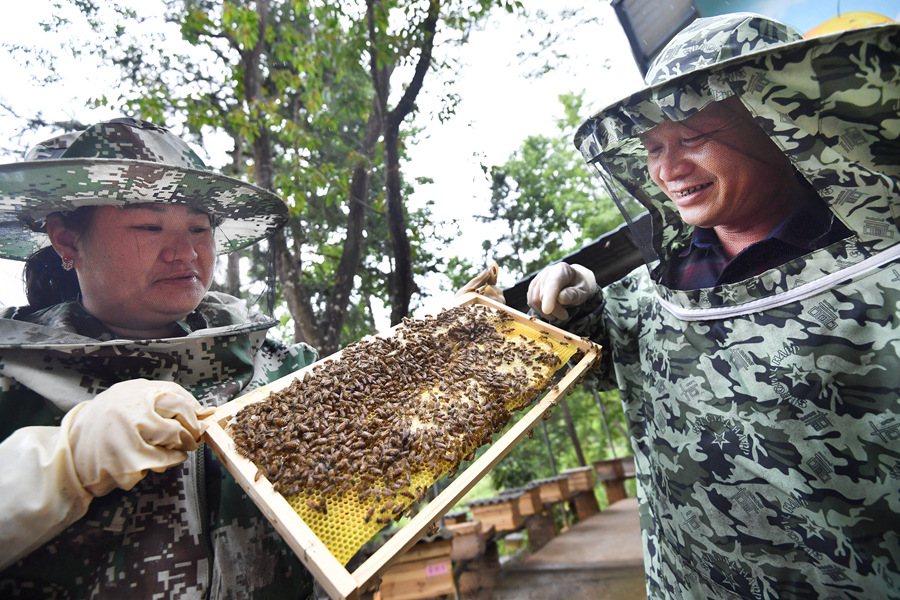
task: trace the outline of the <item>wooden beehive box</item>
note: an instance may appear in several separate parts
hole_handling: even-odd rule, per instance
[[[493,534],[494,529],[483,530],[481,521],[476,520],[450,525],[446,525],[446,529],[452,533],[452,542],[451,559],[455,561],[471,560],[483,554],[485,550],[487,537]]]
[[[596,461],[593,464],[597,477],[601,481],[610,481],[624,479],[623,458],[614,458]]]
[[[576,516],[582,521],[600,512],[599,505],[594,490],[577,492],[573,496],[571,502],[574,508]]]
[[[544,504],[552,504],[567,501],[571,498],[571,494],[569,490],[567,477],[558,476],[537,481],[541,502]]]
[[[455,594],[451,555],[452,541],[442,539],[431,542],[419,542],[397,560],[383,575],[375,597],[384,600],[416,600]]]
[[[522,488],[523,492],[519,499],[519,512],[524,518],[535,514],[539,514],[542,510],[542,505],[539,486],[534,485],[530,485]]]
[[[502,497],[508,496],[512,498],[517,498],[519,513],[523,518],[541,512],[542,508],[542,503],[540,497],[540,493],[537,485],[533,484],[528,484],[530,485],[518,488],[513,488],[501,491],[497,496]]]
[[[468,504],[474,520],[480,520],[483,528],[494,527],[497,532],[518,530],[523,525],[523,518],[519,511],[519,495],[503,494],[490,499],[475,501]]]
[[[627,497],[624,482],[626,478],[634,476],[633,471],[634,467],[633,456],[627,456],[625,457],[601,460],[593,463],[598,479],[603,482],[608,502],[612,504]]]
[[[595,476],[595,472],[593,467],[586,467],[576,468],[563,471],[561,475],[567,477],[567,484],[569,492],[572,493],[587,491],[593,491],[596,483]]]
[[[498,551],[496,544],[487,544],[484,553],[479,556],[478,560],[472,560],[462,563],[457,563],[455,572],[460,598],[471,599],[486,599],[493,598],[493,591],[497,586],[501,577],[501,568]]]
[[[478,294],[471,293],[454,300],[456,305],[480,304],[505,312],[513,319],[550,337],[577,347],[581,353],[580,358],[544,396],[526,411],[524,415],[501,436],[493,441],[478,459],[454,477],[450,484],[433,500],[420,508],[417,514],[371,556],[351,573],[338,560],[302,519],[283,496],[274,490],[272,484],[251,462],[238,452],[233,441],[225,429],[228,420],[250,404],[266,400],[270,393],[282,390],[324,361],[338,359],[339,353],[264,386],[222,406],[204,422],[208,427],[203,439],[317,580],[329,596],[336,600],[354,600],[371,587],[392,564],[431,528],[439,524],[441,518],[531,430],[600,357],[600,347],[585,340],[574,338],[564,331],[534,319]]]
[[[553,515],[550,511],[544,511],[542,506],[542,512],[529,516],[526,520],[525,527],[528,534],[529,550],[533,553],[538,551],[548,543],[556,536],[557,532],[556,526]]]
[[[466,522],[469,516],[466,511],[455,511],[446,514],[443,518],[444,526],[450,526]]]
[[[632,478],[636,476],[635,460],[633,455],[628,455],[621,458],[622,473],[625,478]]]

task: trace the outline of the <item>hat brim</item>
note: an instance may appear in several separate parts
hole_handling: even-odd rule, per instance
[[[670,90],[676,90],[683,87],[694,79],[700,80],[708,78],[710,74],[720,71],[728,70],[788,54],[802,54],[816,47],[827,45],[840,40],[851,43],[860,38],[871,38],[874,30],[882,30],[890,28],[900,28],[900,23],[886,23],[856,29],[834,32],[810,38],[806,38],[738,56],[693,70],[646,87],[619,100],[596,112],[583,123],[576,132],[574,139],[576,148],[581,149],[584,138],[592,134],[597,128],[598,123],[608,118],[626,111],[627,107],[656,98],[666,97]]]
[[[210,214],[215,219],[217,248],[222,253],[245,247],[274,233],[286,223],[289,213],[286,203],[276,194],[248,183],[212,172],[145,161],[91,158],[32,161],[0,165],[0,257],[23,260],[47,243],[46,236],[36,227],[48,214],[75,210],[83,206],[122,206],[141,203],[156,203],[186,205]]]

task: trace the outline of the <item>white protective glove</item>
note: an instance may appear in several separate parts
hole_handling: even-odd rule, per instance
[[[574,307],[582,304],[593,294],[596,288],[596,278],[591,270],[578,264],[557,263],[547,267],[537,274],[530,284],[527,293],[527,305],[545,318],[550,316],[558,320],[569,318],[565,306]]]
[[[499,268],[495,261],[486,269],[477,275],[456,292],[455,296],[461,296],[470,292],[475,292],[502,304],[506,304],[505,298],[502,290],[496,286]]]
[[[183,461],[189,451],[197,448],[197,440],[206,428],[198,419],[210,415],[214,409],[202,407],[184,388],[170,382],[134,380],[117,384],[93,399],[80,403],[67,414],[59,427],[26,427],[18,430],[0,444],[0,549],[0,570],[44,544],[86,514],[91,498],[107,493],[117,486],[129,490],[146,474],[146,470],[162,471]]]
[[[84,488],[95,496],[102,496],[117,487],[128,491],[143,478],[148,470],[161,472],[184,461],[188,452],[198,448],[197,441],[205,430],[199,419],[211,414],[215,409],[202,407],[192,395],[176,383],[136,379],[115,384],[92,400],[77,405],[63,419],[62,428],[68,427],[68,437],[77,474]]]

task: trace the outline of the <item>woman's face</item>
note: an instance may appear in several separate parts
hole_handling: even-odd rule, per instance
[[[75,264],[85,309],[119,334],[129,332],[135,337],[158,334],[195,309],[211,284],[215,259],[214,235],[209,216],[205,213],[184,206],[160,204],[140,204],[123,208],[106,206],[98,207],[87,230],[75,240]]]

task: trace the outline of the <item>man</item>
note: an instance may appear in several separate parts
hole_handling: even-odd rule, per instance
[[[591,272],[577,265],[556,264],[537,275],[528,292],[529,305],[555,323],[603,344],[606,353],[596,375],[601,384],[617,385],[622,394],[636,462],[649,597],[655,598],[900,598],[900,539],[895,526],[900,505],[900,339],[897,332],[900,270],[900,181],[898,122],[900,26],[890,25],[803,40],[796,31],[758,15],[736,14],[695,21],[668,44],[647,74],[647,88],[597,113],[581,127],[574,141],[602,178],[630,223],[647,211],[652,227],[634,229],[648,265],[600,290]]]

